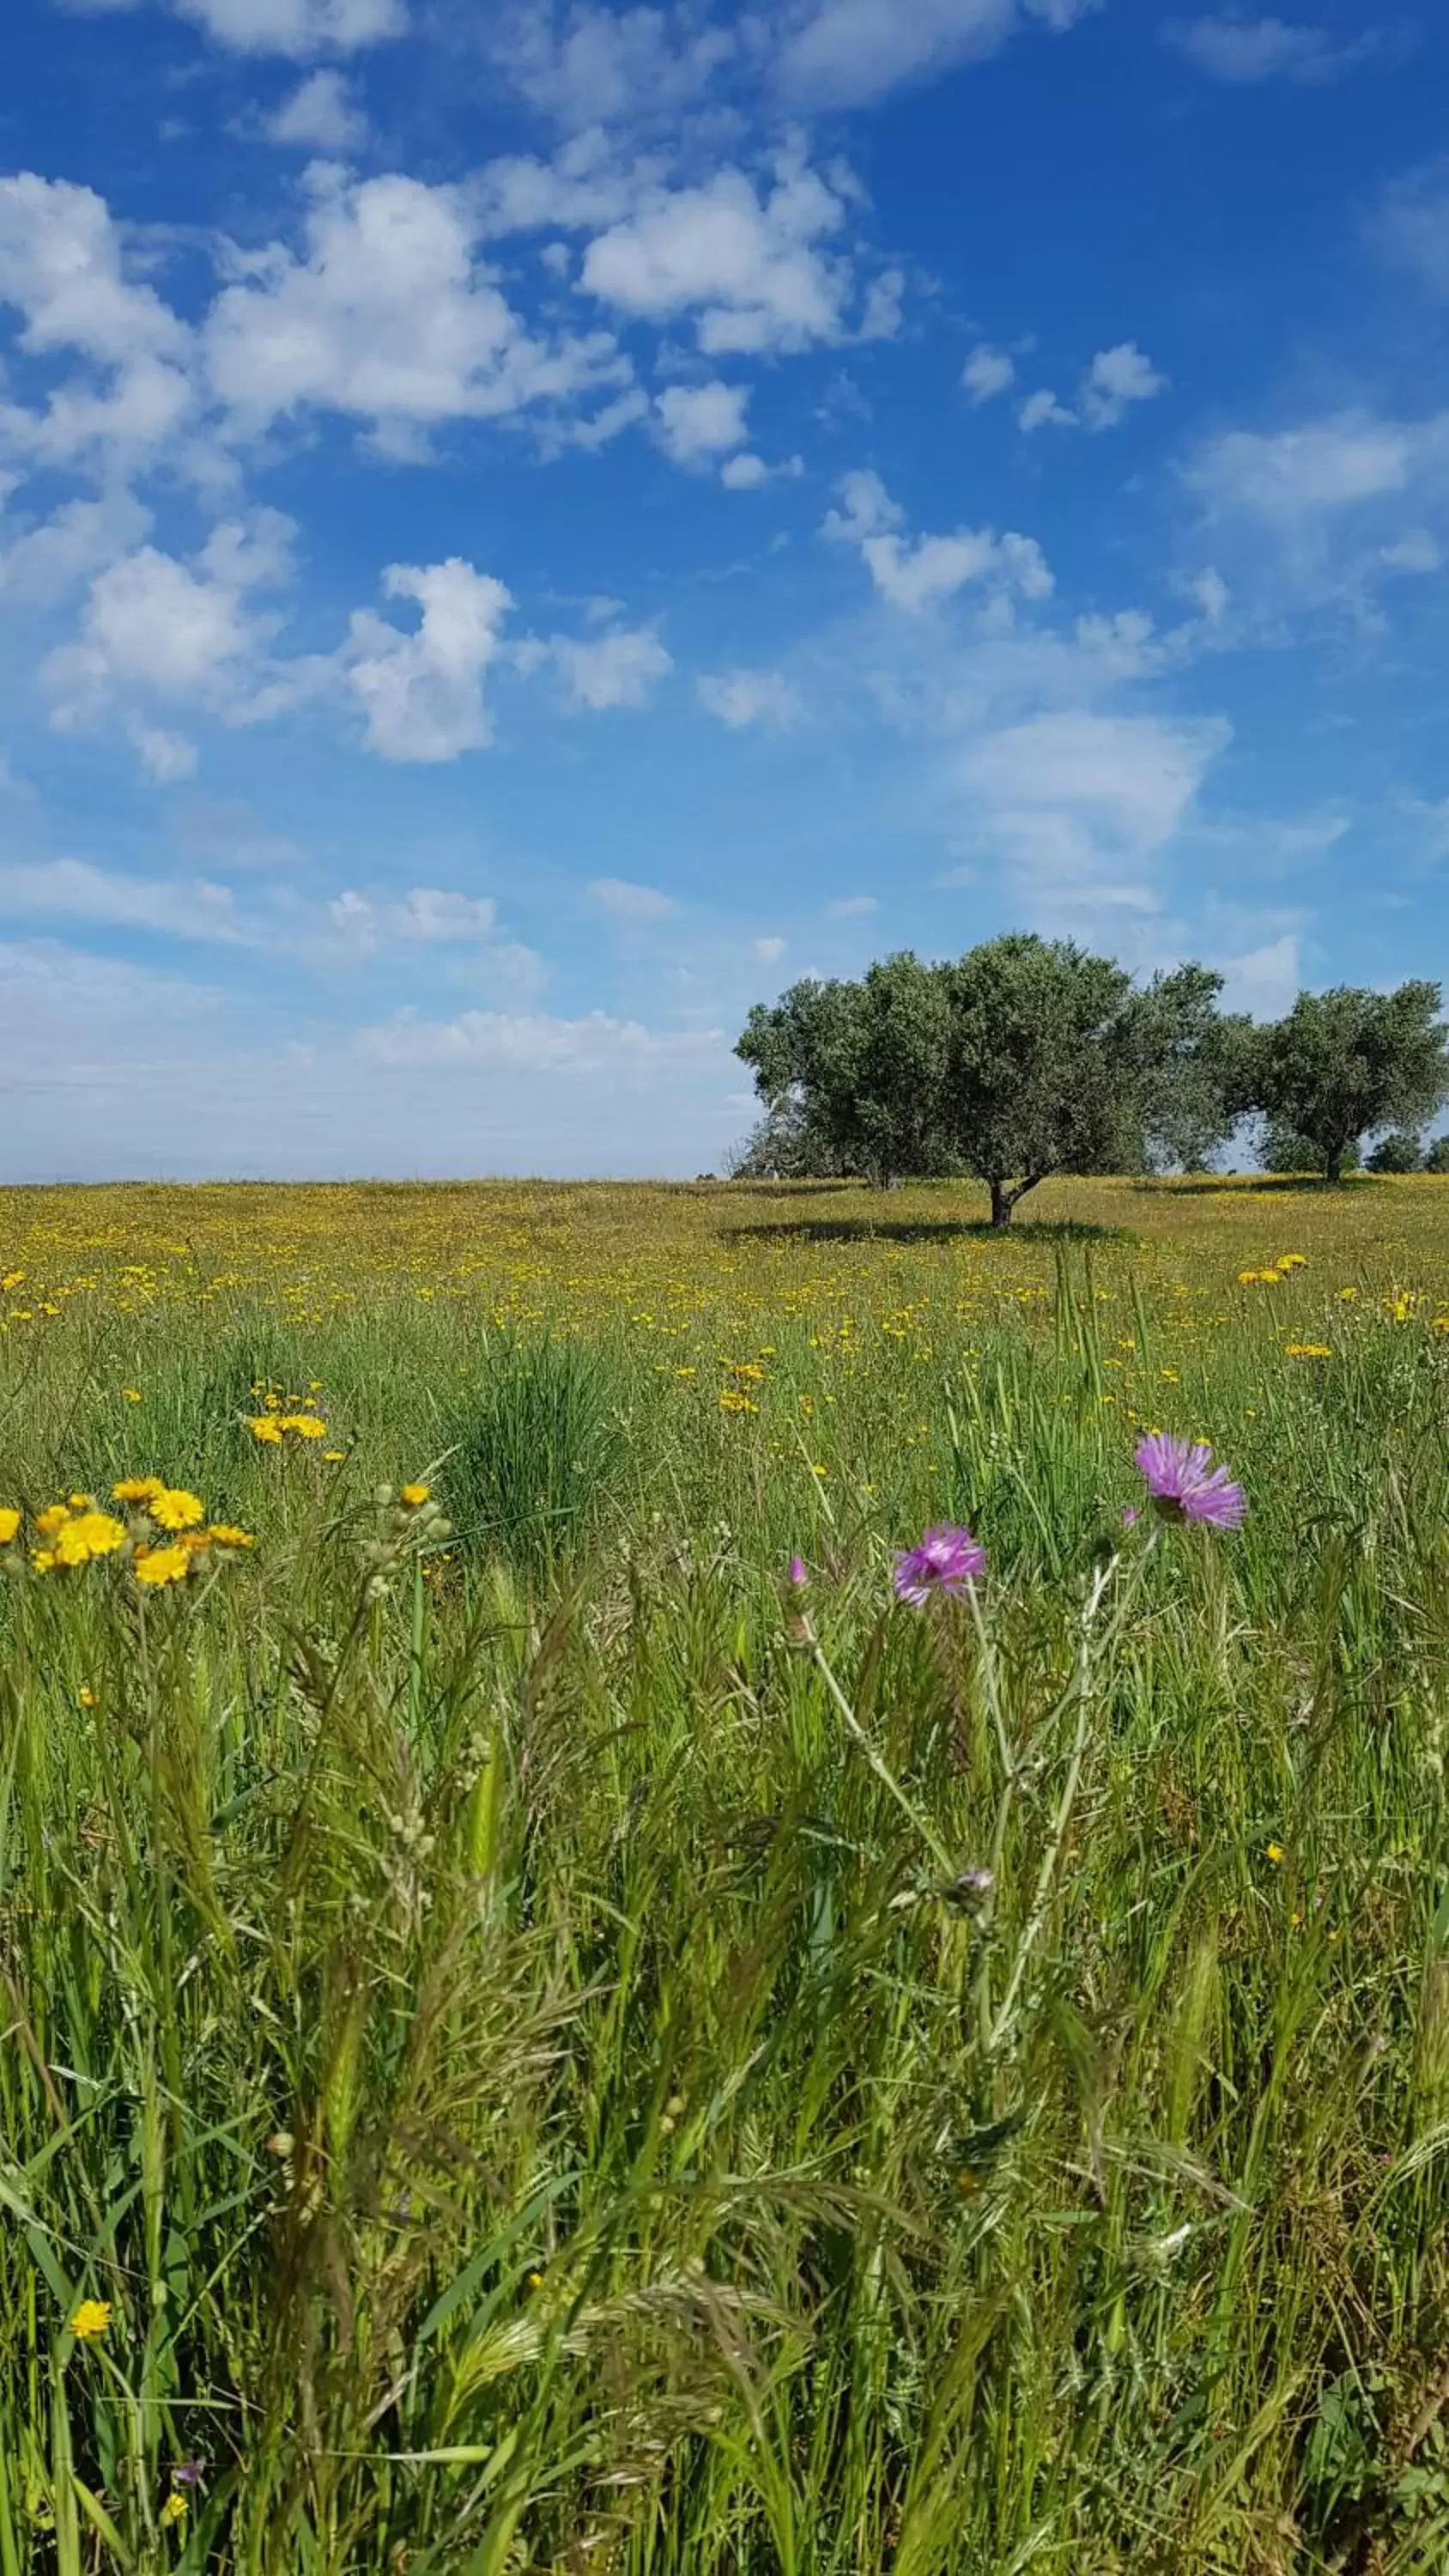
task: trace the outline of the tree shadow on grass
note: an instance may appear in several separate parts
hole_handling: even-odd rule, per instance
[[[926,1221],[883,1218],[790,1220],[783,1218],[774,1223],[720,1229],[729,1240],[837,1244],[874,1241],[905,1244],[1028,1241],[1035,1244],[1134,1244],[1138,1239],[1130,1229],[1073,1221],[1026,1220],[998,1230],[985,1220]]]
[[[1385,1176],[1364,1172],[1348,1175],[1340,1184],[1329,1183],[1321,1175],[1264,1173],[1258,1174],[1216,1174],[1134,1179],[1130,1185],[1137,1193],[1172,1198],[1189,1198],[1218,1195],[1247,1198],[1263,1194],[1288,1194],[1322,1196],[1338,1200],[1362,1187],[1375,1188]]]

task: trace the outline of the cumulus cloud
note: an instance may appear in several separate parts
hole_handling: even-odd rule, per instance
[[[658,438],[673,462],[688,468],[707,467],[728,451],[742,447],[747,436],[746,417],[751,389],[716,379],[703,384],[670,386],[656,398],[655,411]]]
[[[1279,523],[1326,511],[1333,512],[1404,490],[1429,441],[1441,447],[1449,430],[1449,415],[1426,430],[1360,413],[1345,413],[1273,433],[1229,431],[1203,445],[1189,467],[1189,480],[1210,506],[1241,511]]]
[[[191,335],[150,284],[128,273],[121,238],[104,200],[88,187],[22,173],[0,180],[0,304],[18,308],[23,320],[18,345],[29,356],[75,353],[95,372],[67,379],[52,389],[40,411],[0,398],[0,449],[41,466],[70,466],[100,448],[120,456],[149,453],[180,428],[193,400],[187,372]]]
[[[500,419],[533,410],[573,406],[586,391],[627,382],[632,371],[608,333],[566,334],[547,343],[527,331],[478,253],[480,215],[463,192],[395,174],[357,182],[321,164],[311,175],[312,192],[299,253],[277,243],[247,262],[247,275],[221,292],[208,318],[204,340],[211,388],[242,424],[257,428],[310,405],[368,420],[385,442],[405,443],[419,430],[453,418]]]
[[[814,172],[796,162],[783,163],[773,188],[762,196],[742,170],[727,167],[696,188],[648,190],[637,210],[591,240],[584,255],[581,283],[585,292],[624,315],[663,323],[693,314],[698,345],[709,355],[794,351],[844,336],[843,306],[852,281],[848,262],[828,256],[823,246],[845,221],[846,200]]]
[[[393,762],[438,763],[488,744],[492,733],[483,693],[484,675],[501,650],[501,626],[513,602],[504,584],[455,556],[430,567],[393,564],[384,574],[383,587],[388,597],[416,601],[421,612],[416,630],[402,630],[368,610],[354,612],[344,653],[347,685],[365,715],[367,747]]]
[[[1074,427],[1079,425],[1078,415],[1060,402],[1053,390],[1043,387],[1030,395],[1018,409],[1018,422],[1023,433],[1030,435],[1047,426]]]
[[[1275,1019],[1290,1010],[1301,984],[1300,942],[1291,932],[1251,951],[1218,961],[1225,978],[1222,1006],[1230,1011],[1246,1012],[1259,1019]]]
[[[548,648],[574,705],[595,712],[621,708],[638,709],[646,705],[657,683],[673,668],[671,656],[653,629],[616,630],[593,639],[554,638]]]
[[[1449,156],[1411,170],[1389,186],[1380,205],[1373,228],[1381,251],[1395,263],[1411,272],[1436,296],[1449,298]]]
[[[359,1033],[356,1050],[363,1061],[382,1066],[494,1067],[520,1074],[633,1077],[651,1080],[672,1067],[712,1061],[724,1055],[721,1031],[661,1033],[597,1010],[573,1021],[534,1013],[470,1011],[446,1022],[427,1022],[403,1011],[386,1023]]]
[[[1169,22],[1163,31],[1168,41],[1200,71],[1228,85],[1247,86],[1278,79],[1307,84],[1330,80],[1354,68],[1381,46],[1381,32],[1372,30],[1346,42],[1337,42],[1324,27],[1268,15],[1257,17],[1208,15],[1189,20]]]
[[[783,732],[798,724],[804,715],[803,703],[794,685],[778,670],[738,668],[720,673],[701,676],[697,684],[698,696],[705,709],[733,731],[755,726]]]
[[[234,712],[246,668],[271,632],[271,621],[258,616],[246,601],[249,591],[274,587],[287,578],[291,523],[276,512],[260,511],[248,522],[222,522],[192,563],[147,544],[106,565],[90,583],[77,642],[53,650],[42,665],[41,681],[51,700],[51,723],[58,731],[80,731],[100,720],[113,705],[155,699],[207,706],[220,713]],[[158,734],[148,745],[143,724],[138,745],[153,776],[184,774]]]
[[[962,370],[962,384],[973,407],[978,407],[1007,391],[1015,381],[1015,364],[1010,355],[982,342],[969,353]]]
[[[233,51],[304,59],[324,52],[353,52],[403,34],[408,22],[404,0],[168,0],[173,13],[194,23],[217,43]],[[145,0],[67,0],[67,5],[86,14],[108,14],[143,5]]]
[[[590,883],[588,891],[593,902],[614,920],[632,925],[666,919],[678,909],[676,902],[660,890],[651,886],[613,878],[599,878]]]
[[[879,899],[869,895],[862,894],[833,900],[825,906],[826,918],[839,920],[870,917],[880,910]]]
[[[306,76],[266,120],[264,129],[269,139],[281,145],[338,153],[356,152],[366,141],[370,130],[366,114],[358,107],[344,75],[334,69],[323,69]]]
[[[911,539],[902,534],[903,513],[874,472],[849,473],[837,485],[841,506],[828,513],[821,532],[829,539],[857,546],[879,592],[895,606],[916,615],[972,583],[989,583],[999,591],[1015,590],[1030,600],[1050,595],[1053,577],[1037,542],[1018,533],[960,529],[950,535],[924,535]]]
[[[1166,389],[1168,380],[1131,340],[1095,354],[1081,389],[1082,414],[1089,429],[1102,430],[1118,425],[1132,406],[1155,398]]]

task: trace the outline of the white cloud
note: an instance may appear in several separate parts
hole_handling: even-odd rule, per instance
[[[1089,429],[1101,431],[1119,424],[1131,406],[1154,398],[1166,390],[1168,380],[1131,340],[1095,354],[1081,389],[1082,414]]]
[[[1219,625],[1225,617],[1231,602],[1230,587],[1216,567],[1208,566],[1189,586],[1205,620],[1212,626]]]
[[[843,478],[837,487],[844,507],[828,513],[821,532],[833,541],[857,544],[879,593],[905,612],[916,615],[971,583],[988,581],[999,591],[1015,590],[1031,600],[1047,596],[1053,588],[1053,578],[1036,540],[1009,531],[998,537],[994,530],[959,530],[950,536],[923,535],[911,540],[900,534],[902,513],[876,474],[856,471]]]
[[[306,76],[264,123],[267,137],[278,144],[341,153],[359,150],[366,141],[370,130],[367,116],[358,106],[344,76],[335,69],[323,69]]]
[[[261,510],[248,522],[222,522],[191,566],[149,544],[108,564],[92,581],[82,615],[80,641],[53,650],[41,667],[41,681],[52,701],[51,724],[60,731],[83,730],[101,719],[113,702],[151,698],[234,710],[246,667],[270,631],[269,621],[258,618],[245,601],[248,589],[274,586],[286,578],[291,523],[275,512]],[[147,750],[144,725],[139,747],[154,776],[159,739]]]
[[[623,14],[579,0],[560,8],[550,0],[519,0],[499,11],[494,51],[515,88],[533,105],[568,128],[589,130],[627,117],[640,121],[672,111],[698,96],[737,49],[734,31],[707,26],[688,27],[654,6],[625,7]]]
[[[49,518],[16,538],[0,559],[0,594],[30,606],[51,607],[105,566],[136,547],[146,536],[150,523],[149,512],[128,493],[113,490],[95,502],[75,500],[60,504]]]
[[[354,612],[344,653],[347,683],[366,715],[368,747],[390,761],[432,763],[450,760],[491,740],[491,727],[483,696],[483,676],[501,649],[500,627],[513,601],[505,586],[458,557],[427,567],[393,565],[385,572],[383,585],[388,597],[416,600],[422,612],[417,630],[407,633],[367,611]]]
[[[962,370],[962,383],[973,407],[978,407],[1007,391],[1015,381],[1016,366],[1010,355],[982,342],[969,353]]]
[[[213,390],[243,424],[257,427],[309,405],[369,420],[385,443],[402,443],[428,425],[456,418],[504,418],[538,408],[570,409],[589,389],[626,383],[631,371],[608,334],[566,335],[549,344],[530,335],[477,255],[479,215],[463,192],[395,174],[354,183],[326,165],[315,165],[301,256],[278,243],[246,261],[247,276],[217,297],[205,329],[207,360]]]
[[[825,908],[826,918],[839,920],[870,917],[881,909],[878,898],[864,894],[832,900]]]
[[[1225,978],[1222,1006],[1231,1011],[1246,1012],[1259,1019],[1274,1019],[1290,1010],[1301,982],[1300,945],[1295,935],[1287,934],[1250,952],[1218,961]]]
[[[760,961],[767,964],[776,964],[786,951],[787,942],[781,937],[772,935],[755,939],[753,943],[753,952]]]
[[[1386,192],[1373,228],[1384,255],[1414,273],[1436,296],[1449,297],[1449,158],[1442,158],[1411,171],[1392,184]]]
[[[844,336],[843,305],[851,283],[848,264],[825,256],[820,244],[838,231],[846,215],[845,200],[809,169],[789,160],[781,165],[774,188],[762,198],[742,171],[727,167],[701,186],[681,190],[649,189],[639,209],[589,242],[580,279],[586,293],[632,317],[666,323],[692,312],[699,346],[709,355],[797,350]]]
[[[1076,710],[1034,717],[981,736],[962,756],[959,775],[970,800],[973,828],[1002,863],[1015,896],[1038,923],[1152,912],[1158,902],[1151,867],[1185,821],[1208,769],[1231,736],[1223,721],[1186,722]]]
[[[1420,528],[1408,531],[1406,535],[1380,548],[1380,559],[1387,570],[1418,576],[1431,575],[1439,570],[1443,562],[1443,549],[1427,529]]]
[[[793,684],[778,670],[738,668],[721,673],[701,676],[697,685],[699,699],[708,712],[734,731],[757,725],[779,731],[790,730],[804,715],[803,703]]]
[[[1024,434],[1031,435],[1046,426],[1077,427],[1079,416],[1068,407],[1061,404],[1053,390],[1042,388],[1030,395],[1021,405],[1018,414],[1018,423]]]
[[[191,21],[223,47],[242,53],[273,54],[302,59],[326,52],[351,52],[403,34],[408,23],[404,0],[168,0],[175,14]],[[68,6],[89,14],[108,14],[141,5],[141,0],[67,0]]]
[[[54,386],[39,412],[0,398],[0,449],[39,466],[69,465],[93,450],[109,450],[116,460],[149,454],[180,429],[193,400],[188,377],[189,333],[150,285],[127,275],[121,239],[103,199],[86,187],[24,173],[0,180],[0,304],[18,308],[23,318],[19,346],[29,356],[73,351],[101,373],[103,387],[80,375]]]
[[[702,1062],[727,1062],[720,1030],[663,1034],[597,1011],[573,1020],[534,1014],[471,1010],[448,1022],[424,1022],[407,1012],[358,1034],[357,1052],[365,1062],[386,1067],[426,1066],[495,1068],[519,1074],[621,1077],[652,1082],[662,1070]]]
[[[895,339],[899,335],[903,320],[903,303],[907,285],[905,273],[897,268],[888,268],[872,281],[868,289],[857,336],[864,343]]]
[[[1360,413],[1348,413],[1275,433],[1228,431],[1201,448],[1189,469],[1189,479],[1211,507],[1231,509],[1280,523],[1345,508],[1404,490],[1430,433]],[[1442,444],[1449,425],[1447,421],[1429,426],[1434,439]]]
[[[131,729],[131,738],[147,775],[158,784],[167,785],[179,783],[194,775],[199,757],[196,745],[178,733],[137,721]]]
[[[587,641],[556,636],[548,648],[575,705],[597,712],[620,708],[642,708],[656,685],[673,668],[672,657],[652,629],[618,630]]]
[[[1378,30],[1338,44],[1323,27],[1269,15],[1260,17],[1213,16],[1168,23],[1163,31],[1168,41],[1204,74],[1230,85],[1250,85],[1274,79],[1311,83],[1332,79],[1363,61],[1383,41]]]
[[[1097,0],[807,0],[789,13],[794,22],[782,48],[778,74],[786,90],[816,106],[843,107],[867,102],[902,84],[996,52],[1011,36],[1034,24],[1059,31],[1067,29],[1097,4]]]
[[[661,920],[673,914],[678,908],[674,899],[654,887],[613,878],[593,880],[588,889],[591,899],[613,919],[627,923],[640,923]]]
[[[0,916],[155,931],[183,940],[232,944],[240,938],[231,889],[202,879],[168,882],[129,876],[70,858],[28,865],[0,866]]]
[[[696,386],[671,385],[656,399],[655,410],[660,442],[673,462],[687,468],[709,465],[727,451],[741,447],[747,437],[746,417],[750,396],[749,387],[716,379]]]

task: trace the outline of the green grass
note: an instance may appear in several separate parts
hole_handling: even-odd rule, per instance
[[[960,1320],[940,1286],[955,1252],[867,1244],[841,1300],[806,1292],[840,1247],[797,1245],[788,1294],[667,1340],[622,1312],[558,1332],[371,1289],[322,1320],[279,1311],[248,1283],[200,1308],[85,1303],[0,1345],[0,1501],[36,1506],[153,1467],[258,1533],[252,1556],[146,1598],[118,1560],[39,1578],[17,1557],[0,1603],[0,2575],[477,2576],[1109,2576],[1437,2576],[1449,2559],[1449,1349],[1421,1313],[1334,1302],[1338,1273],[1240,1293],[1233,1250],[1186,1321],[1174,1262],[1057,1238],[1022,1303],[1019,1247],[1002,1247],[1002,1298]],[[1122,1524],[1137,1422],[1211,1435],[1251,1495],[1240,1535]],[[978,1605],[892,1606],[889,1551],[948,1516],[969,1517],[991,1556]],[[298,1397],[318,1380],[329,1441],[264,1449],[242,1426],[265,1381]],[[110,2302],[110,2327],[79,2343],[68,2324],[82,2298]],[[1285,1335],[1333,1344],[1332,1361],[1285,1359]],[[437,1510],[392,1499],[428,1471]],[[783,1579],[794,1547],[812,1569],[802,1601]]]

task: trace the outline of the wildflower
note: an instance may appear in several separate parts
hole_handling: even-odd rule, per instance
[[[83,1492],[72,1492],[67,1499],[67,1508],[74,1513],[86,1512],[94,1507],[95,1497],[91,1494]]]
[[[280,1428],[302,1438],[311,1440],[325,1437],[327,1425],[314,1414],[304,1413],[293,1413],[279,1417]]]
[[[184,1544],[176,1543],[166,1547],[137,1549],[133,1562],[137,1582],[149,1587],[158,1588],[186,1579],[193,1561],[192,1551]]]
[[[1298,1252],[1291,1252],[1278,1257],[1276,1267],[1281,1274],[1307,1266],[1307,1257]]]
[[[125,1544],[126,1532],[124,1525],[109,1514],[93,1509],[67,1519],[56,1535],[54,1553],[58,1562],[65,1566],[77,1566],[116,1551]]]
[[[986,1570],[986,1552],[967,1527],[941,1526],[927,1530],[917,1546],[896,1556],[893,1580],[897,1598],[914,1606],[923,1606],[936,1592],[959,1596]]]
[[[156,1476],[137,1476],[125,1478],[112,1486],[113,1500],[147,1504],[167,1491],[164,1480]]]
[[[1124,1508],[1122,1515],[1122,1526],[1125,1530],[1135,1526],[1140,1516],[1137,1507],[1130,1505]]]
[[[20,1511],[11,1507],[0,1508],[0,1545],[8,1545],[13,1542],[18,1532],[22,1517]]]
[[[46,1575],[53,1571],[57,1561],[54,1549],[41,1549],[32,1552],[31,1561],[34,1570],[41,1575]]]
[[[44,1539],[51,1539],[62,1528],[69,1517],[68,1506],[57,1504],[46,1508],[35,1517],[35,1526],[37,1534]]]
[[[234,1524],[210,1524],[204,1535],[209,1542],[223,1548],[238,1550],[251,1549],[255,1544],[254,1536]]]
[[[205,1520],[205,1506],[199,1497],[185,1489],[163,1488],[152,1499],[148,1506],[151,1518],[161,1527],[171,1532],[193,1528]]]
[[[142,1400],[142,1395],[139,1389],[132,1387],[124,1387],[121,1391],[124,1400],[132,1404],[139,1404]]]
[[[1160,1513],[1166,1518],[1200,1520],[1225,1529],[1238,1529],[1247,1513],[1242,1487],[1230,1481],[1226,1468],[1213,1465],[1211,1447],[1168,1434],[1156,1433],[1139,1443],[1134,1457]]]
[[[98,1704],[98,1695],[89,1684],[83,1684],[79,1687],[77,1695],[79,1703],[82,1707],[88,1710],[94,1709]]]
[[[204,2484],[207,2462],[198,2456],[174,2464],[170,2473],[172,2488],[184,2491],[197,2489]]]
[[[1275,1866],[1281,1865],[1285,1857],[1284,1847],[1276,1841],[1270,1841],[1265,1848],[1265,1857],[1269,1863]]]
[[[112,2321],[112,2308],[109,2302],[90,2299],[82,2301],[70,2318],[70,2331],[79,2342],[94,2339],[107,2331]]]
[[[799,1590],[807,1587],[809,1580],[808,1570],[803,1559],[797,1552],[790,1557],[787,1573],[787,1579],[792,1588]]]
[[[347,1452],[340,1450],[329,1450],[322,1453],[324,1461],[328,1463],[344,1463]]]
[[[173,2492],[166,2500],[159,2512],[158,2523],[161,2528],[173,2527],[184,2521],[189,2509],[188,2497],[183,2492]]]
[[[430,1499],[431,1488],[423,1482],[406,1483],[400,1490],[400,1498],[403,1503],[411,1508],[418,1508]]]
[[[1326,1359],[1334,1355],[1331,1346],[1319,1344],[1291,1343],[1285,1347],[1285,1355],[1291,1358]]]
[[[254,1437],[260,1442],[276,1445],[281,1445],[283,1435],[279,1421],[272,1415],[248,1417],[248,1425]]]

